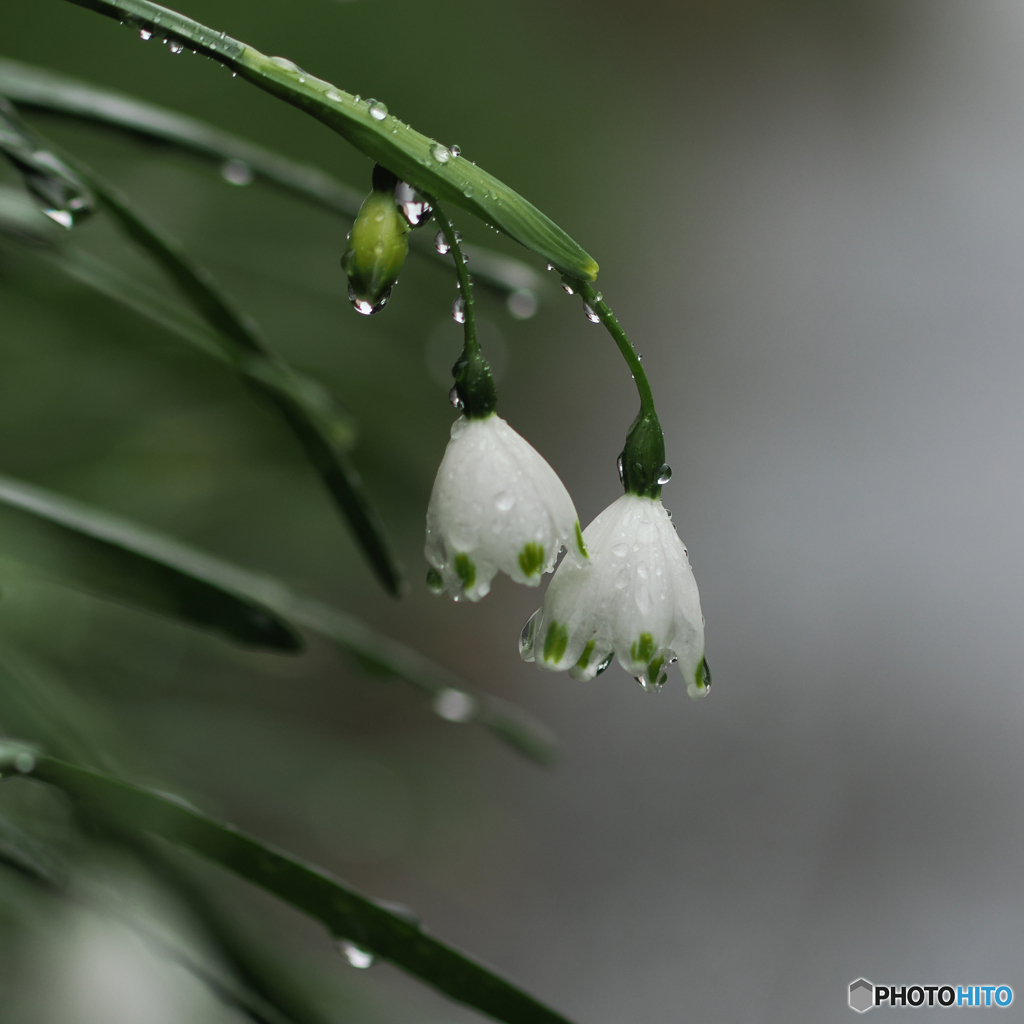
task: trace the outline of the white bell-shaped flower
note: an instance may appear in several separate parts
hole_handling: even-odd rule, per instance
[[[677,661],[691,697],[703,697],[710,687],[710,674],[704,656],[704,625],[697,586],[683,545],[660,499],[626,493],[601,513],[582,534],[590,559],[585,565],[565,560],[555,573],[541,607],[525,626],[520,641],[520,656],[548,670],[569,672],[578,679],[591,679],[608,667],[613,657],[648,690],[657,690],[666,681],[668,666]]]
[[[537,451],[496,414],[481,418],[460,417],[452,426],[451,436],[435,480],[427,512],[425,555],[429,564],[428,583],[437,594],[446,591],[457,600],[478,601],[488,593],[495,573],[502,570],[518,583],[537,586],[543,573],[551,571],[562,547],[568,548],[572,561],[586,561],[586,552],[575,506],[560,478]]]

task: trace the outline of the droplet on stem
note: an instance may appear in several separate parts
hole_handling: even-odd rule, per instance
[[[449,403],[455,408],[460,411],[464,409],[464,403],[459,395],[457,386],[453,386],[449,393]]]
[[[584,314],[587,320],[592,323],[600,323],[600,317],[596,311],[584,300],[582,306]]]
[[[461,154],[461,148],[457,145],[453,145],[450,149],[450,153],[452,157],[459,157]]]
[[[153,33],[151,29],[143,27],[139,31],[139,36],[142,41],[148,41],[152,39]]]
[[[351,966],[360,969],[366,969],[373,965],[375,959],[374,954],[369,951],[364,949],[348,940],[343,940],[339,942],[339,948],[348,961]]]
[[[442,230],[438,230],[435,236],[434,243],[436,251],[442,255],[447,255],[450,251],[450,246],[447,241]]]
[[[561,287],[566,294],[572,296],[574,292],[573,288],[568,284],[563,282]]]
[[[452,316],[455,322],[460,324],[464,324],[466,320],[466,315],[465,310],[466,306],[465,299],[460,296],[453,301],[452,308]]]
[[[435,161],[441,164],[447,163],[452,156],[448,148],[438,143],[434,143],[430,148],[431,155]]]
[[[386,117],[388,113],[388,108],[384,103],[370,98],[367,102],[369,108],[369,112],[372,118],[377,121],[383,121]]]

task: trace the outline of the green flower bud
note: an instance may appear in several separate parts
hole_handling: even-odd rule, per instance
[[[663,431],[655,415],[645,415],[641,409],[627,434],[625,447],[619,458],[619,476],[626,493],[653,498],[660,497],[662,485],[668,482],[672,471],[665,463],[665,448]]]
[[[362,204],[352,228],[341,264],[349,280],[349,299],[358,312],[368,315],[378,312],[386,305],[404,263],[408,250],[409,225],[401,213],[395,199],[396,176],[377,164],[373,176],[373,190]]]

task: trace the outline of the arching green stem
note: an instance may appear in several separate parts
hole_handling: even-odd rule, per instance
[[[664,435],[657,415],[652,391],[640,357],[612,311],[598,291],[588,282],[563,275],[563,281],[580,295],[612,337],[631,371],[640,397],[641,408],[627,435],[625,447],[620,457],[620,477],[626,492],[654,498],[660,497],[665,455]]]
[[[464,314],[464,345],[463,352],[453,368],[457,396],[467,418],[485,418],[493,413],[496,405],[496,390],[490,368],[482,353],[476,331],[474,303],[471,279],[459,237],[442,209],[433,201],[433,215],[449,248],[455,264]]]

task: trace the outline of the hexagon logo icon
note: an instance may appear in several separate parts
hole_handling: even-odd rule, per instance
[[[849,1007],[860,1013],[866,1012],[872,1008],[874,1001],[874,987],[872,983],[864,979],[860,978],[849,985]]]

